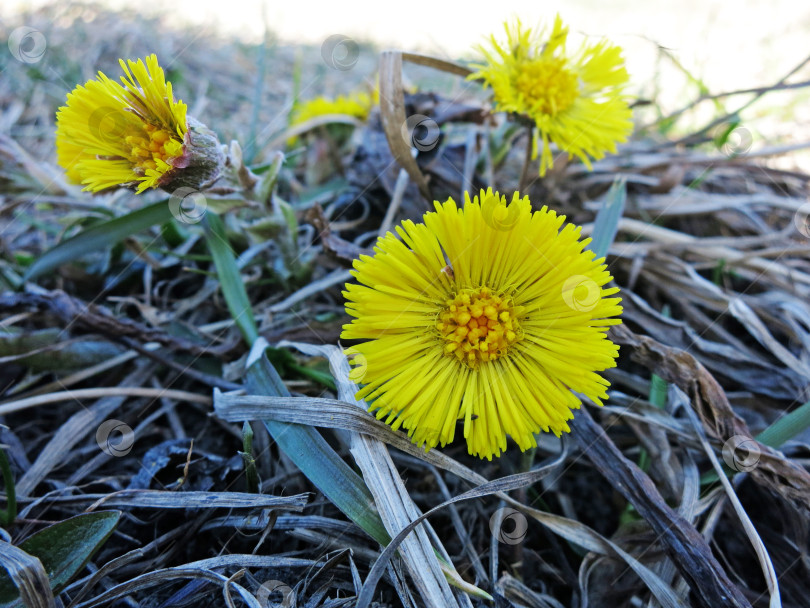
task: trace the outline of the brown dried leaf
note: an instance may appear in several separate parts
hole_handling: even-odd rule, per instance
[[[632,358],[669,382],[676,385],[689,396],[692,404],[709,436],[723,443],[736,435],[755,442],[752,434],[744,420],[735,414],[722,387],[700,362],[684,350],[669,347],[647,336],[635,334],[622,324],[611,329],[610,336],[615,343],[632,348]],[[759,464],[749,473],[753,480],[779,494],[801,509],[807,509],[810,504],[810,473],[794,463],[780,452],[756,441],[760,456]]]
[[[399,164],[405,169],[409,176],[417,185],[422,196],[428,201],[432,200],[427,178],[422,172],[412,154],[412,148],[403,136],[403,130],[406,126],[407,119],[405,110],[404,89],[402,83],[402,53],[398,51],[383,51],[380,57],[379,81],[381,121],[391,152]]]
[[[322,244],[325,253],[343,265],[348,267],[352,266],[353,261],[363,254],[368,255],[372,255],[372,251],[358,246],[337,236],[332,233],[328,219],[324,215],[323,210],[319,204],[315,204],[306,214],[305,219],[310,224],[318,231]]]

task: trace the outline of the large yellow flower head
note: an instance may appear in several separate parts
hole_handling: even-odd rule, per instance
[[[379,239],[373,256],[360,256],[351,272],[360,284],[348,284],[344,293],[352,322],[344,327],[342,338],[366,340],[348,350],[353,359],[352,379],[364,385],[356,397],[367,399],[392,428],[404,427],[414,443],[428,448],[453,441],[457,420],[463,420],[463,432],[470,453],[490,459],[506,449],[508,434],[523,451],[537,444],[534,435],[540,431],[569,432],[567,421],[581,404],[577,392],[600,404],[610,383],[597,373],[614,366],[619,349],[605,336],[609,326],[620,323],[621,305],[617,287],[604,287],[612,280],[603,259],[584,249],[590,239],[580,240],[580,229],[545,207],[533,213],[529,199],[515,193],[509,205],[504,197],[489,190],[471,200],[467,194],[461,210],[452,199],[435,205],[435,211],[425,214],[424,223],[404,222],[396,230],[400,238],[390,233]]]
[[[554,142],[561,150],[579,158],[590,169],[589,157],[602,158],[606,152],[616,153],[616,142],[625,142],[632,128],[631,111],[622,90],[629,80],[620,48],[605,41],[583,45],[573,54],[566,50],[568,31],[558,14],[551,33],[524,28],[519,20],[512,24],[505,24],[506,44],[500,44],[493,35],[491,39],[492,51],[479,47],[485,58],[485,63],[474,66],[477,70],[469,79],[481,79],[492,88],[497,110],[526,115],[533,121],[540,136],[536,147],[541,149],[540,172],[541,177],[554,163],[548,142]]]
[[[205,169],[197,177],[207,178],[217,171],[221,159],[216,138],[200,124],[193,142],[186,104],[174,98],[171,82],[167,82],[154,54],[143,60],[120,62],[124,75],[118,84],[99,71],[98,78],[77,87],[67,95],[67,104],[59,108],[57,115],[56,145],[58,163],[65,169],[68,179],[94,192],[121,185],[134,187],[138,193],[174,182],[180,172],[192,166]]]

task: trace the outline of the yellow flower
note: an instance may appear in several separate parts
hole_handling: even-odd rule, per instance
[[[136,187],[137,192],[166,185],[177,177],[179,172],[193,165],[218,163],[218,158],[201,163],[192,146],[189,120],[184,102],[174,99],[171,83],[165,80],[164,72],[153,53],[144,60],[120,62],[125,75],[118,84],[99,71],[98,78],[77,87],[67,95],[67,104],[59,108],[57,115],[56,145],[58,161],[72,182],[85,185],[85,190],[94,192],[121,185]],[[216,145],[211,146],[210,135],[202,132],[195,144],[203,144],[215,156],[221,153]],[[211,166],[204,172],[209,177]]]
[[[290,127],[295,127],[318,117],[330,115],[340,115],[353,117],[361,121],[366,121],[372,109],[379,101],[379,92],[376,88],[372,94],[365,91],[358,91],[348,95],[341,95],[335,98],[319,97],[304,102],[294,108],[290,117]],[[297,136],[288,137],[287,145],[292,147],[297,141]]]
[[[621,48],[603,40],[592,44],[584,44],[573,54],[566,51],[568,28],[557,15],[550,35],[523,27],[519,20],[512,25],[504,24],[507,40],[505,47],[491,36],[492,51],[479,47],[485,58],[485,63],[473,66],[478,69],[469,79],[481,79],[492,88],[497,110],[525,115],[535,123],[540,136],[533,155],[541,147],[540,176],[554,164],[548,142],[554,142],[561,150],[579,158],[590,169],[589,156],[599,160],[607,152],[616,153],[616,142],[625,142],[632,128],[631,111],[623,92],[628,76],[621,53]]]
[[[390,233],[379,239],[373,256],[360,256],[351,272],[359,283],[346,285],[347,313],[356,318],[344,327],[341,338],[367,340],[347,350],[353,358],[352,380],[364,385],[356,396],[367,399],[392,428],[404,427],[414,443],[430,448],[453,441],[456,420],[462,420],[469,453],[490,459],[504,451],[508,434],[523,451],[537,444],[533,435],[540,431],[569,432],[567,422],[581,403],[578,392],[601,405],[609,382],[597,373],[614,366],[619,349],[605,336],[609,326],[620,323],[618,288],[604,286],[612,279],[603,260],[584,248],[591,239],[579,240],[581,230],[545,207],[532,213],[530,200],[515,193],[508,206],[505,197],[488,189],[459,209],[453,200],[435,204],[436,211],[424,214],[424,223],[404,222],[396,230],[400,238]]]
[[[356,92],[346,96],[342,95],[332,99],[321,96],[305,102],[296,107],[292,114],[291,125],[301,124],[316,117],[326,115],[348,115],[363,121],[367,119],[373,107],[379,100],[378,90],[373,95],[363,91]]]

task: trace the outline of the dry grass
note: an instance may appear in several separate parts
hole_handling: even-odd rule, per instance
[[[278,47],[270,37],[264,50],[74,4],[67,9],[50,8],[3,25],[4,40],[21,23],[42,31],[48,44],[43,60],[28,65],[0,52],[0,441],[16,483],[18,516],[3,528],[3,542],[16,545],[47,526],[87,512],[121,511],[114,533],[55,595],[60,605],[80,607],[218,605],[351,606],[371,598],[376,606],[777,606],[807,606],[810,484],[807,415],[760,433],[810,398],[810,237],[807,175],[770,168],[768,159],[791,151],[777,146],[751,149],[741,128],[719,147],[711,139],[737,119],[725,115],[706,131],[662,138],[657,125],[639,132],[618,154],[596,163],[592,172],[558,161],[548,178],[527,184],[532,201],[543,201],[590,230],[617,177],[626,185],[627,202],[607,259],[624,298],[624,324],[612,337],[623,346],[608,405],[578,413],[572,434],[562,441],[542,436],[536,450],[487,462],[469,458],[461,442],[426,454],[355,405],[337,342],[345,316],[340,293],[350,261],[392,223],[421,215],[437,199],[492,183],[502,192],[517,188],[523,162],[522,134],[485,126],[485,108],[474,85],[424,66],[405,71],[440,84],[446,96],[425,90],[405,96],[405,113],[431,116],[444,130],[441,145],[415,158],[388,143],[379,111],[353,132],[322,123],[291,148],[279,173],[276,196],[291,206],[298,223],[294,239],[284,240],[285,227],[269,209],[233,206],[212,196],[208,208],[221,212],[261,337],[279,347],[268,352],[283,382],[271,398],[245,394],[247,353],[201,231],[168,218],[62,263],[30,282],[22,279],[27,269],[60,242],[165,199],[165,193],[137,197],[126,191],[92,197],[65,183],[53,159],[53,116],[68,90],[100,70],[114,74],[118,56],[172,58],[167,74],[193,114],[217,131],[222,141],[240,140],[257,172],[271,171],[294,98],[350,91],[375,79],[377,52],[363,46],[353,70],[326,67],[319,49]],[[430,521],[386,551],[303,474],[273,428],[292,422],[318,431],[349,466],[360,472],[390,537],[430,510]],[[7,544],[1,561],[31,593],[31,605],[48,605],[39,568]],[[253,425],[252,446],[237,421],[260,419],[273,422]],[[109,443],[117,425],[128,445]],[[384,70],[382,87],[395,87],[392,72]],[[496,599],[474,597],[478,587]]]

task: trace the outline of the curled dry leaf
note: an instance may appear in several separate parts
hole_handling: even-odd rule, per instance
[[[371,255],[372,251],[360,247],[333,234],[328,220],[324,215],[323,210],[319,204],[315,204],[307,213],[305,217],[306,221],[310,224],[318,231],[324,251],[328,255],[345,266],[351,267],[354,260],[358,258],[361,254]]]
[[[647,336],[635,334],[622,324],[611,328],[610,335],[613,342],[632,348],[632,358],[666,380],[676,385],[688,395],[708,435],[723,444],[733,436],[740,436],[752,441],[756,441],[744,420],[735,414],[722,387],[700,362],[684,350],[669,347]],[[753,480],[779,494],[801,509],[807,509],[810,504],[810,474],[778,451],[757,442],[761,455],[759,463],[750,473]]]
[[[406,171],[411,179],[417,184],[420,192],[427,201],[432,200],[427,179],[421,170],[412,154],[412,148],[403,136],[403,127],[407,121],[404,98],[404,90],[402,82],[402,53],[398,51],[384,51],[380,57],[379,81],[380,97],[380,110],[383,129],[393,156]]]

